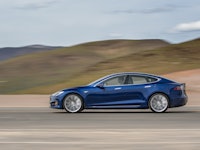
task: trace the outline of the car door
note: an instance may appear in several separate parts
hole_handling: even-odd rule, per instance
[[[144,76],[136,75],[129,75],[127,78],[127,86],[124,87],[125,93],[125,101],[130,102],[127,104],[132,105],[145,105],[147,104],[147,100],[148,94],[152,86],[151,83],[149,83],[148,77]]]
[[[124,100],[125,95],[124,86],[127,76],[128,75],[119,75],[114,77],[113,77],[99,83],[99,85],[96,85],[88,94],[86,98],[86,102],[89,107],[105,107],[121,105],[123,100]]]

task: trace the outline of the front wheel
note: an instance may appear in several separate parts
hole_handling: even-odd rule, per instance
[[[159,113],[164,112],[168,109],[169,105],[169,101],[167,96],[161,93],[157,93],[153,95],[152,95],[149,100],[149,106],[152,111],[155,112]]]
[[[74,113],[79,112],[83,110],[83,101],[81,97],[79,95],[75,94],[70,94],[66,96],[63,102],[63,106],[66,111],[72,113]]]

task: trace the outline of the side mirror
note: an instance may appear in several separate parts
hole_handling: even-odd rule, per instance
[[[97,87],[101,89],[104,89],[104,85],[105,84],[101,83],[96,86]]]

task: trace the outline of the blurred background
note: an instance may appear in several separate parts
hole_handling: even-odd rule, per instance
[[[163,75],[175,72],[196,69],[200,69],[200,41],[199,37],[200,29],[200,19],[198,15],[200,12],[200,1],[196,0],[175,0],[171,1],[161,0],[142,0],[138,1],[132,0],[85,0],[16,0],[14,1],[9,0],[5,1],[0,1],[0,17],[1,21],[0,28],[0,94],[49,94],[63,88],[87,84],[92,81],[107,74],[119,72],[143,72]]]
[[[200,0],[194,0],[0,0],[0,118],[0,139],[1,149],[7,150],[35,149],[39,150],[67,149],[73,150],[84,149],[96,149],[123,150],[141,149],[166,150],[172,149],[191,150],[199,150],[200,144],[200,99]],[[185,83],[189,100],[185,107],[170,109],[165,113],[160,114],[152,113],[148,110],[86,110],[82,113],[70,114],[60,110],[49,109],[49,95],[54,92],[65,88],[87,84],[105,75],[118,72],[143,72],[161,75],[176,81]]]

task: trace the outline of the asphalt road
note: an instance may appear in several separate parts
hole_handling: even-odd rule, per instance
[[[171,109],[168,112],[160,114],[153,113],[149,110],[89,110],[76,114],[65,113],[65,111],[39,107],[31,108],[33,107],[26,108],[14,107],[8,108],[4,107],[0,107],[0,150],[7,150],[36,149],[38,150],[46,149],[50,150],[57,149],[78,150],[87,149],[99,149],[120,150],[124,149],[131,150],[139,149],[140,150],[147,149],[158,150],[163,149],[199,150],[200,146],[200,106],[194,107],[187,107]]]

